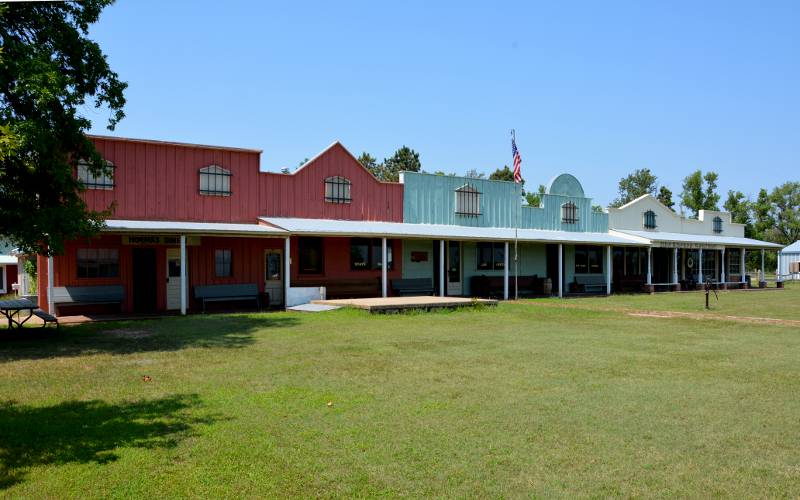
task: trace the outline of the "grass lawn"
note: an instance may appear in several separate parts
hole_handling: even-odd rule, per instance
[[[483,310],[378,316],[347,310],[318,314],[281,313],[200,316],[63,328],[61,337],[0,343],[0,495],[34,497],[315,496],[521,496],[800,497],[800,330],[796,326],[747,324],[710,317],[706,319],[637,317],[595,308],[596,299],[569,300],[587,307],[554,308],[551,301],[525,301]],[[770,301],[800,304],[800,287],[781,292],[728,295],[719,304],[740,301],[752,311],[776,312]],[[608,299],[625,308],[693,307],[699,296],[658,295]]]

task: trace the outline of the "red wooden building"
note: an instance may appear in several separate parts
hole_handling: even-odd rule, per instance
[[[113,209],[102,235],[89,241],[68,241],[64,254],[49,259],[39,256],[39,307],[62,315],[71,310],[120,308],[123,312],[148,312],[197,308],[193,290],[196,285],[254,284],[260,293],[268,292],[271,305],[283,304],[289,287],[328,287],[328,295],[381,294],[382,240],[342,237],[292,237],[285,230],[262,223],[258,217],[290,217],[368,221],[403,222],[403,185],[379,182],[338,141],[291,174],[260,172],[260,150],[209,146],[146,140],[91,136],[99,152],[113,168],[113,176],[95,176],[79,165],[76,172],[87,188],[82,196],[91,210]],[[400,277],[402,259],[392,262],[392,255],[401,256],[400,241],[388,242],[389,277]],[[102,301],[104,289],[111,304],[89,304]],[[81,289],[98,293],[80,296]],[[283,278],[288,267],[290,283]]]

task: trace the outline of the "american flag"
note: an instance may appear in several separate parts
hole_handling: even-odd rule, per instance
[[[521,157],[515,142],[515,138],[512,134],[512,146],[513,166],[514,182],[519,184],[522,180],[521,171]]]

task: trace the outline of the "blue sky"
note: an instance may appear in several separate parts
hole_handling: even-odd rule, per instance
[[[695,168],[719,172],[721,193],[733,188],[754,196],[760,188],[800,179],[800,2],[483,2],[227,2],[118,0],[91,30],[115,69],[128,84],[126,116],[112,135],[256,148],[262,149],[262,170],[293,167],[338,139],[356,155],[365,150],[382,160],[404,144],[420,152],[424,170],[462,173],[471,168],[487,172],[510,162],[509,129],[516,128],[526,184],[533,187],[564,171],[579,177],[588,195],[604,206],[615,197],[618,179],[637,168],[648,167],[677,195],[683,178]],[[95,133],[105,133],[106,113],[91,111]]]

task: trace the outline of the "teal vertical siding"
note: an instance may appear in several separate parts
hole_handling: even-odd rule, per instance
[[[591,198],[546,194],[541,195],[542,207],[521,206],[522,190],[520,185],[511,182],[406,172],[403,176],[404,188],[404,222],[409,223],[456,225],[483,227],[522,228],[577,232],[608,232],[608,217],[606,213],[593,212]],[[480,215],[476,216],[459,215],[455,213],[456,190],[468,183],[481,192]],[[577,206],[578,220],[575,224],[562,224],[561,205],[571,200]]]

